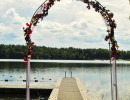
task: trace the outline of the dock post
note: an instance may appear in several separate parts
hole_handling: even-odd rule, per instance
[[[65,72],[65,79],[66,77],[66,70]]]

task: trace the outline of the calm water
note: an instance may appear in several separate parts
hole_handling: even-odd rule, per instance
[[[95,64],[89,63],[90,64],[84,63],[46,63],[41,62],[35,63],[37,62],[32,62],[31,65],[31,85],[55,85],[58,78],[60,77],[64,77],[65,76],[64,74],[66,70],[67,72],[67,77],[70,77],[71,70],[73,73],[73,77],[79,77],[83,84],[89,92],[92,97],[93,97],[92,100],[111,100],[110,97],[110,73],[110,65],[101,63],[103,64],[97,63],[99,64],[93,63]],[[22,62],[0,62],[0,85],[25,85],[26,83],[21,80],[26,80],[26,66],[24,66]],[[118,88],[119,92],[118,92],[120,100],[130,100],[130,64],[118,64]],[[10,80],[7,82],[3,81],[6,79]],[[39,80],[39,82],[34,82],[34,80]]]

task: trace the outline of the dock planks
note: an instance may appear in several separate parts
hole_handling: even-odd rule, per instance
[[[91,99],[88,94],[85,88],[82,84],[80,80],[77,78],[61,78],[63,79],[59,79],[57,82],[58,86],[56,85],[58,88],[59,86],[59,90],[57,87],[57,89],[53,89],[53,90],[50,96],[49,100],[91,100]]]

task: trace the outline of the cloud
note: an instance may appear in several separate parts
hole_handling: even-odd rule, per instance
[[[6,30],[6,26],[2,23],[0,23],[0,32],[2,32]]]
[[[3,16],[1,16],[2,21],[1,19],[0,23],[1,21],[0,26],[1,31],[0,32],[1,38],[0,40],[1,44],[23,44],[25,42],[24,39],[22,28],[26,22],[25,18],[20,16],[19,15],[16,11],[15,8],[10,8],[12,9],[8,9]]]
[[[93,8],[90,10],[86,9],[86,4],[83,3],[79,1],[63,0],[60,2],[56,2],[54,6],[49,10],[49,15],[41,22],[39,24],[35,29],[32,35],[32,39],[36,44],[36,45],[56,47],[69,47],[69,46],[81,48],[108,48],[107,42],[104,42],[104,38],[107,33],[106,31],[107,29],[103,20],[100,14],[95,12]],[[1,17],[0,15],[0,30],[1,40],[0,42],[6,44],[10,43],[15,44],[25,44],[22,27],[26,25],[25,24],[31,20],[31,17],[37,8],[43,1],[39,0],[31,0],[27,1],[23,0],[19,1],[11,0],[12,1],[5,0],[5,1],[0,4]],[[129,40],[130,24],[128,19],[127,18],[129,14],[129,8],[130,8],[126,1],[121,0],[120,2],[117,0],[114,1],[112,0],[109,1],[99,0],[102,4],[108,8],[110,8],[115,15],[114,16],[116,20],[118,26],[116,30],[115,29],[116,38],[121,46],[121,49],[128,50],[129,48],[130,41]],[[7,37],[9,41],[11,42],[7,42]],[[122,9],[123,5],[124,6],[126,7]],[[12,34],[12,37],[9,35]],[[8,33],[9,37],[7,35]]]

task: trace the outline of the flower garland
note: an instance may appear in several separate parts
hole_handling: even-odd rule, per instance
[[[117,26],[114,19],[113,18],[114,14],[111,12],[109,11],[111,10],[106,10],[106,7],[103,7],[99,2],[95,0],[96,1],[88,0],[78,0],[81,1],[87,4],[87,7],[90,11],[91,5],[95,10],[95,11],[101,14],[104,19],[108,29],[108,31],[107,29],[108,35],[106,35],[105,40],[106,41],[110,40],[110,43],[109,43],[111,46],[111,58],[115,59],[116,55],[118,55],[119,49],[118,51],[119,45],[118,47],[117,42],[114,37],[114,30]],[[23,26],[24,33],[27,49],[26,51],[28,52],[26,54],[24,58],[25,63],[24,61],[25,66],[27,64],[27,60],[30,59],[32,54],[33,54],[32,49],[33,44],[34,46],[34,42],[31,41],[31,35],[35,26],[38,24],[40,19],[43,20],[43,18],[47,16],[48,14],[48,10],[53,6],[55,1],[61,1],[59,0],[46,0],[36,11],[33,16],[30,22],[30,24],[26,23],[26,26],[28,27],[24,28]]]
[[[96,1],[88,0],[79,0],[81,1],[87,4],[88,4],[87,8],[90,9],[90,5],[94,8],[96,12],[100,13],[104,19],[106,23],[108,30],[107,29],[108,35],[106,35],[105,40],[106,41],[110,40],[109,44],[111,45],[111,56],[110,54],[111,58],[115,59],[116,55],[120,55],[117,53],[119,53],[119,49],[118,51],[119,46],[118,46],[117,42],[114,37],[114,30],[117,26],[117,23],[116,25],[114,18],[113,20],[114,15],[111,11],[110,13],[110,10],[106,10],[106,7],[103,7],[99,2],[95,0]]]

